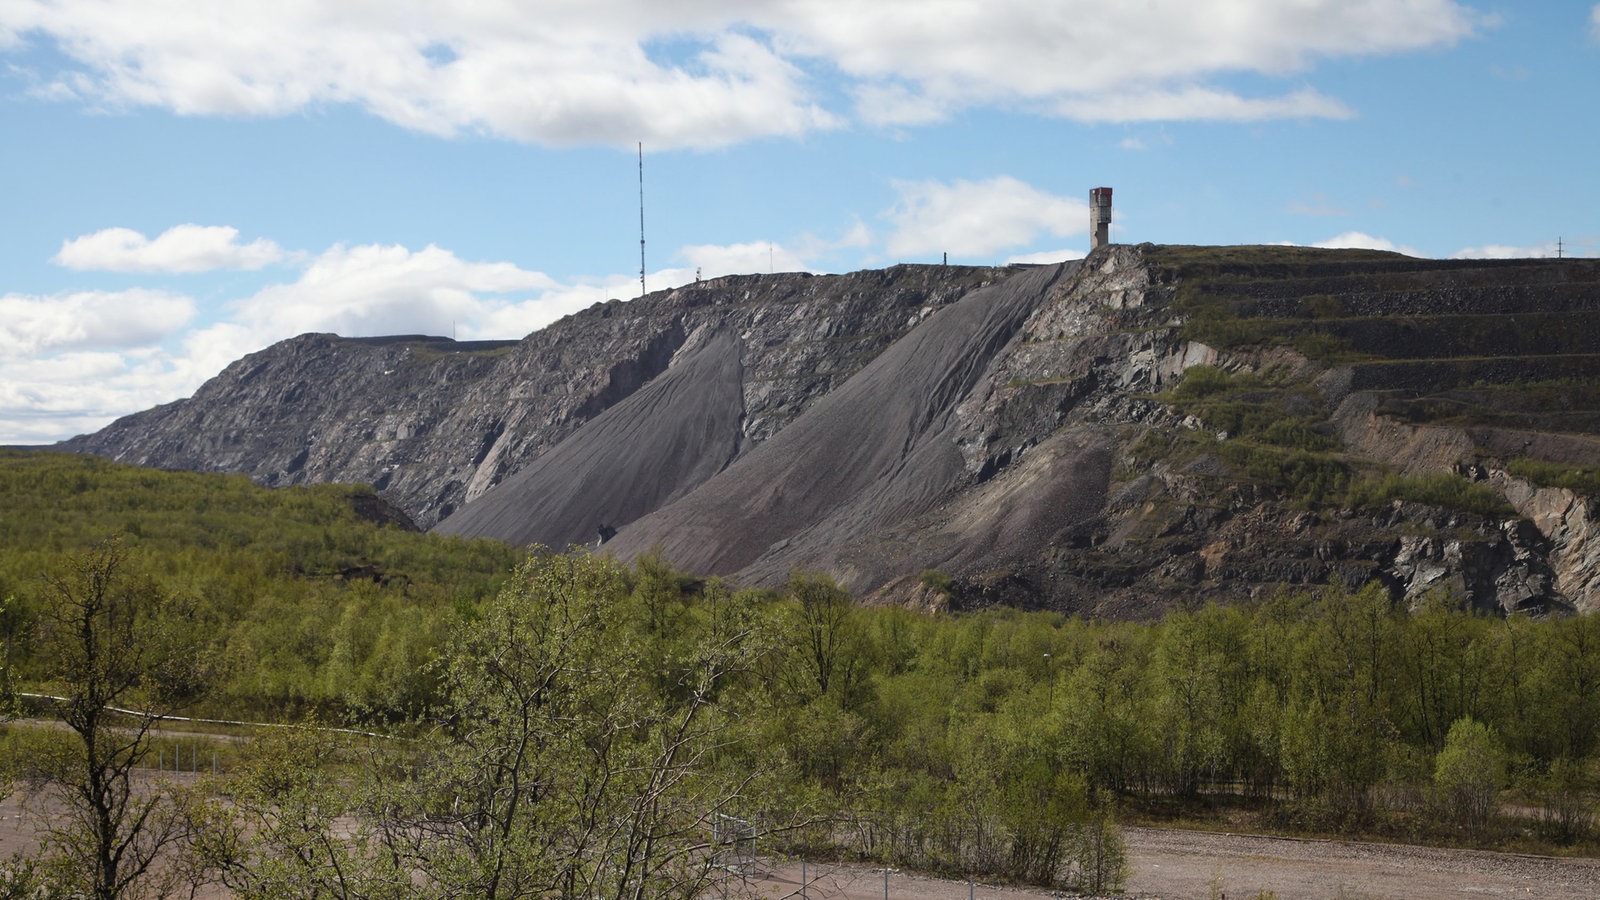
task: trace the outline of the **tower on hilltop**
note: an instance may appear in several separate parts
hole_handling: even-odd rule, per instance
[[[1112,215],[1112,187],[1098,187],[1091,190],[1089,208],[1090,219],[1091,251],[1109,244],[1109,231]]]

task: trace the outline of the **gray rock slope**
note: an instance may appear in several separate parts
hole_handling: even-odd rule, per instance
[[[244,473],[267,485],[345,481],[370,483],[423,527],[430,527],[559,446],[589,422],[664,374],[696,337],[715,332],[738,344],[741,388],[738,448],[748,451],[774,434],[926,317],[976,286],[1006,277],[1002,269],[908,265],[837,276],[794,274],[723,277],[625,302],[600,303],[517,341],[472,344],[421,336],[351,339],[325,334],[306,334],[244,357],[208,382],[193,397],[119,419],[101,431],[64,442],[62,448],[155,467]]]
[[[738,455],[742,438],[743,384],[739,342],[733,335],[721,332],[703,341],[691,341],[667,371],[626,399],[606,410],[564,441],[436,527],[436,531],[470,537],[490,536],[513,543],[562,547],[594,540],[600,529],[616,529],[664,505],[715,475]]]
[[[840,546],[924,514],[959,490],[970,478],[956,440],[963,423],[956,410],[988,382],[994,363],[1044,301],[1050,288],[1074,267],[1064,264],[1033,270],[973,293],[933,315],[767,443],[685,496],[623,529],[612,549],[625,557],[658,546],[666,557],[699,572],[743,572],[757,582],[781,578],[791,567],[816,565]],[[862,572],[856,581],[881,581],[884,571]],[[904,560],[885,560],[891,570]]]

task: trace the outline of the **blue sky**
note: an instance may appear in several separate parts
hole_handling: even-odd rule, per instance
[[[648,287],[652,290],[737,271],[842,272],[903,262],[987,263],[1073,258],[1087,251],[1087,190],[1115,187],[1115,241],[1208,244],[1264,243],[1380,247],[1428,257],[1555,255],[1600,256],[1600,6],[1590,2],[1479,3],[1448,0],[942,0],[678,0],[244,3],[239,0],[0,0],[0,443],[45,443],[98,428],[117,416],[185,396],[235,358],[301,332],[454,334],[461,338],[515,338],[594,301],[638,295],[638,143],[644,144]]]

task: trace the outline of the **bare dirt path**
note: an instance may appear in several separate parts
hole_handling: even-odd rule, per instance
[[[1125,829],[1132,869],[1123,897],[1192,900],[1211,897],[1213,885],[1229,899],[1250,900],[1263,891],[1272,891],[1279,900],[1392,900],[1423,898],[1535,898],[1573,900],[1600,899],[1600,859],[1561,859],[1401,845],[1302,840],[1132,827]],[[862,866],[808,864],[806,900],[880,900],[886,896],[883,870]],[[967,900],[968,883],[890,872],[887,896],[892,900]],[[749,886],[769,898],[801,897],[799,864],[784,864],[751,878]],[[1052,897],[1051,892],[975,884],[970,895],[976,900],[1017,900]]]

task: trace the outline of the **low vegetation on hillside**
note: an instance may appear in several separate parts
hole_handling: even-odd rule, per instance
[[[1266,486],[1282,498],[1303,505],[1379,509],[1397,500],[1500,519],[1516,516],[1514,508],[1496,491],[1453,473],[1402,475],[1384,468],[1381,461],[1351,457],[1343,451],[1324,402],[1308,384],[1288,379],[1273,379],[1249,373],[1230,373],[1204,364],[1189,368],[1175,388],[1157,399],[1201,426],[1187,430],[1151,429],[1144,432],[1130,452],[1136,470],[1160,459],[1175,467],[1208,454],[1233,467],[1243,479]],[[1600,481],[1590,469],[1521,459],[1510,461],[1508,470],[1537,484],[1592,490]]]
[[[445,539],[382,523],[384,506],[367,486],[325,485],[268,491],[239,476],[160,471],[120,465],[87,455],[0,451],[0,492],[7,509],[0,521],[0,598],[10,598],[1,624],[12,678],[29,681],[39,675],[28,625],[37,615],[46,593],[45,574],[60,571],[64,561],[118,535],[136,574],[160,594],[160,603],[200,650],[193,710],[240,717],[319,708],[338,716],[370,708],[400,717],[418,712],[431,698],[422,672],[449,631],[504,582],[521,553],[499,542]]]
[[[349,511],[359,488],[266,492],[234,478],[153,472],[74,457],[8,455],[0,469],[13,510],[1,552],[12,691],[68,697],[29,714],[62,717],[73,733],[49,738],[51,763],[6,753],[14,777],[65,797],[89,779],[125,780],[155,752],[159,721],[107,713],[108,707],[264,715],[303,727],[255,734],[195,788],[156,795],[151,815],[109,828],[113,840],[161,822],[160,863],[112,893],[86,881],[94,827],[58,824],[32,862],[13,867],[16,884],[56,883],[91,896],[130,896],[143,878],[213,880],[242,896],[702,896],[730,834],[755,833],[759,852],[856,857],[921,869],[1095,890],[1115,888],[1126,869],[1115,821],[1156,818],[1532,849],[1594,851],[1594,764],[1600,738],[1600,619],[1474,617],[1443,596],[1407,613],[1376,587],[1287,592],[1264,602],[1181,611],[1144,625],[1002,610],[955,616],[862,607],[825,577],[797,572],[781,590],[747,590],[677,571],[653,556],[627,566],[584,551],[520,553],[378,526]],[[64,664],[88,647],[122,647],[117,670]],[[21,722],[10,724],[6,747],[40,746]],[[98,688],[114,671],[123,687],[112,705]],[[354,724],[376,736],[353,736],[314,726]]]

